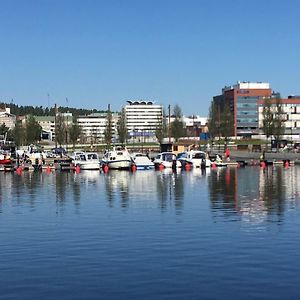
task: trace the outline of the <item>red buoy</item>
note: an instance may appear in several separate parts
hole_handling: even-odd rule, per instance
[[[104,174],[105,173],[107,173],[109,169],[106,163],[103,167]]]
[[[78,165],[76,165],[75,170],[76,173],[80,173],[80,166]]]
[[[262,161],[261,163],[261,167],[264,168],[266,168],[266,164],[265,161]]]
[[[137,168],[135,164],[132,164],[131,167],[131,171],[134,172],[138,169]]]
[[[16,172],[19,176],[20,175],[22,174],[22,168],[21,167],[17,167]]]
[[[211,166],[212,166],[213,169],[216,169],[216,163],[214,161]]]
[[[187,171],[191,170],[192,165],[190,164],[185,164],[185,170]]]
[[[160,164],[159,166],[159,170],[163,170],[164,169],[164,165]]]
[[[284,164],[284,167],[287,168],[289,167],[289,163],[287,159]]]

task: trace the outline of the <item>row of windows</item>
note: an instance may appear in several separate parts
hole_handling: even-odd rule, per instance
[[[258,119],[256,118],[239,118],[238,120],[237,118],[237,123],[257,123],[258,121]]]
[[[259,97],[237,97],[237,103],[241,102],[246,103],[256,103],[258,101]]]
[[[237,113],[237,117],[249,117],[247,118],[252,117],[257,117],[257,113],[252,111],[238,111]]]
[[[237,103],[236,107],[239,108],[255,108],[255,109],[257,108],[257,104],[255,103]]]

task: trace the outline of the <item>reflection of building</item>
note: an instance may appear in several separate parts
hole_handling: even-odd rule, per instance
[[[281,222],[285,210],[289,207],[298,205],[297,201],[300,193],[298,184],[300,173],[300,169],[296,167],[287,170],[282,167],[268,168],[264,169],[252,167],[254,168],[224,169],[212,170],[208,179],[209,193],[212,211],[215,217],[223,216],[221,218],[234,217],[239,216],[244,223],[248,223],[256,225],[265,222],[269,219],[275,221]]]
[[[137,137],[141,138],[146,137],[149,139],[154,138],[156,129],[161,125],[163,114],[163,106],[154,104],[152,101],[127,101],[127,105],[124,106],[125,110],[127,129],[130,137]]]
[[[235,85],[231,86],[227,86],[222,89],[222,94],[217,96],[213,97],[213,101],[219,112],[220,116],[226,105],[228,106],[229,110],[233,113],[234,131],[231,135],[240,136],[250,136],[258,134],[259,125],[258,122],[258,101],[263,98],[272,96],[272,91],[270,87],[269,83],[256,82],[239,82]]]

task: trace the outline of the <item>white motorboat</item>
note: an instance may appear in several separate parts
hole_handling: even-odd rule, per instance
[[[224,163],[221,156],[218,154],[213,154],[215,155],[210,155],[209,160],[210,158],[211,166],[214,167],[227,167],[227,163]]]
[[[176,159],[177,158],[175,154],[171,152],[161,152],[163,153],[159,153],[155,158],[153,162],[156,169],[165,168],[180,168],[181,166],[181,162]]]
[[[133,161],[136,166],[137,170],[143,170],[154,169],[154,164],[149,158],[146,154],[142,153],[136,153],[132,154],[132,159]]]
[[[196,168],[204,168],[209,167],[211,166],[211,162],[208,156],[205,152],[198,150],[192,150],[190,151],[179,153],[177,158],[181,163],[183,168],[189,165],[190,165]]]
[[[78,166],[83,170],[99,170],[100,168],[100,160],[98,154],[93,152],[81,152],[77,154],[76,153],[73,160],[73,164],[76,166],[74,167]]]
[[[130,155],[126,147],[120,146],[114,146],[112,150],[105,152],[103,157],[102,160],[102,164],[104,167],[106,164],[109,169],[130,169],[133,163]]]

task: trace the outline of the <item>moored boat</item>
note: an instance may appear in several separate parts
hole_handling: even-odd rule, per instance
[[[163,153],[159,153],[155,158],[153,162],[156,169],[165,168],[180,168],[181,166],[181,162],[176,159],[176,155],[174,153],[170,152],[161,152]]]
[[[210,160],[208,156],[205,152],[198,150],[190,150],[192,151],[183,152],[179,154],[177,159],[181,162],[183,168],[189,165],[193,166],[195,168],[204,168],[212,166]]]
[[[110,169],[130,169],[133,163],[133,162],[129,153],[126,147],[120,146],[114,146],[112,150],[108,151],[105,152],[101,162],[104,167],[105,165]]]
[[[79,166],[80,169],[85,170],[99,170],[100,168],[100,161],[97,153],[91,152],[80,152],[82,153],[75,154],[73,161],[74,167]]]
[[[149,158],[146,154],[142,153],[133,153],[131,157],[138,171],[139,170],[143,170],[154,169],[154,164]]]

